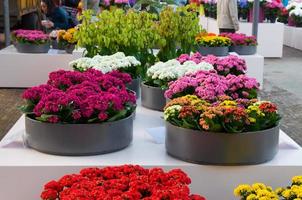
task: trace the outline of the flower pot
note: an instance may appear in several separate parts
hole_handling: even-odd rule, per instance
[[[198,49],[199,53],[201,53],[203,55],[208,55],[223,56],[227,56],[229,51],[229,47],[209,47],[199,46]]]
[[[112,122],[97,123],[89,124],[77,124],[45,123],[30,118],[26,116],[25,121],[25,125],[26,139],[29,146],[41,152],[51,154],[73,156],[78,156],[102,154],[120,150],[126,147],[131,143],[133,135],[133,113],[132,115],[124,119]]]
[[[288,22],[288,26],[296,26],[296,24],[292,17],[290,16],[289,15]]]
[[[48,53],[49,49],[50,49],[50,45],[49,43],[41,44],[37,45],[39,44],[32,44],[18,43],[19,42],[15,43],[15,46],[18,52],[21,53]]]
[[[135,78],[137,79],[132,79],[132,82],[131,83],[126,85],[126,87],[130,90],[134,91],[136,94],[136,98],[138,99],[140,95],[140,78]]]
[[[75,45],[67,45],[65,48],[66,53],[71,54],[72,54],[73,50],[75,49]]]
[[[240,55],[252,55],[256,54],[257,46],[231,46],[230,48],[230,52],[235,52]]]
[[[255,132],[235,133],[214,133],[197,130],[187,129],[175,126],[168,122],[166,122],[166,151],[172,156],[182,160],[194,163],[203,164],[226,165],[238,165],[257,164],[266,162],[272,159],[278,151],[279,135],[279,126],[269,129]]]
[[[65,50],[65,47],[58,43],[57,40],[51,40],[51,47],[52,49]]]
[[[163,109],[166,103],[166,98],[165,100],[164,93],[165,91],[158,87],[154,87],[146,85],[147,84],[142,83],[141,86],[141,102],[144,107],[154,110],[163,111]]]

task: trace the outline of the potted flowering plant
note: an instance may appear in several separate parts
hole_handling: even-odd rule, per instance
[[[266,6],[264,6],[266,2],[266,0],[258,0],[260,1],[259,16],[258,22],[261,23],[265,20],[264,7]],[[254,0],[248,0],[248,5],[249,9],[248,16],[248,22],[253,22],[253,10]]]
[[[14,44],[18,52],[23,53],[47,53],[50,47],[49,40],[49,36],[41,31],[35,30],[25,30],[19,29],[12,32],[12,38],[14,42]]]
[[[257,41],[255,36],[248,36],[244,34],[240,33],[222,33],[221,36],[227,37],[231,39],[232,44],[229,51],[238,53],[240,55],[252,55],[256,53]]]
[[[117,166],[101,168],[86,168],[81,170],[79,174],[72,174],[61,177],[58,181],[52,180],[44,185],[44,189],[40,196],[42,200],[86,199],[124,199],[133,200],[154,199],[158,200],[162,199],[201,200],[207,200],[203,197],[195,194],[190,194],[189,184],[192,182],[186,173],[179,169],[173,169],[168,172],[164,172],[162,168],[156,168],[146,169],[137,165],[123,165],[121,166]]]
[[[292,5],[293,10],[292,8],[291,11],[290,10],[289,15],[291,19],[296,27],[302,27],[302,3],[300,3]]]
[[[289,13],[287,9],[284,7],[283,8],[279,10],[278,14],[278,18],[277,21],[285,24],[288,24],[289,17]]]
[[[229,49],[228,49],[231,44],[231,40],[230,39],[226,37],[218,36],[211,34],[210,34],[201,33],[197,35],[195,39],[198,45],[198,51],[203,55],[207,55],[211,54],[217,56],[224,56],[228,55]]]
[[[255,183],[251,185],[246,184],[242,184],[238,186],[234,189],[234,195],[242,200],[256,200],[260,199],[285,200],[295,200],[300,198],[302,189],[302,176],[300,175],[292,177],[292,182],[290,186],[277,188],[275,191],[271,187],[266,185],[262,183]]]
[[[48,83],[27,89],[23,94],[26,103],[20,108],[26,115],[25,121],[26,139],[29,146],[39,151],[52,154],[65,155],[88,155],[105,153],[119,150],[129,145],[132,140],[133,119],[133,115],[136,105],[135,95],[131,92],[127,91],[125,84],[131,82],[131,77],[127,74],[125,74],[115,71],[105,74],[89,68],[86,72],[68,71],[61,70],[50,73]]]
[[[129,84],[127,84],[127,88],[135,92],[136,92],[137,97],[139,96],[140,88],[140,79],[142,71],[142,67],[140,61],[139,61],[133,56],[127,56],[122,52],[118,52],[114,54],[109,56],[103,56],[97,55],[92,58],[85,57],[81,58],[75,60],[70,62],[69,65],[75,70],[83,72],[88,70],[89,69],[93,69],[101,71],[103,73],[107,73],[112,71],[117,70],[120,72],[129,74],[132,78],[132,82]]]
[[[277,154],[279,139],[279,128],[278,124],[280,119],[276,105],[267,101],[259,101],[255,99],[250,100],[246,99],[238,99],[234,100],[227,96],[219,96],[216,101],[212,103],[206,99],[200,98],[194,95],[187,95],[172,100],[164,107],[164,118],[166,121],[166,149],[169,154],[182,160],[197,163],[231,165],[238,164],[251,164],[262,163],[272,159]]]
[[[277,17],[279,12],[283,7],[283,5],[280,1],[274,0],[270,1],[267,1],[264,6],[265,18],[272,23],[275,23]]]
[[[57,33],[58,46],[61,47],[65,48],[66,52],[71,54],[73,51],[78,40],[76,36],[76,33],[77,29],[75,28],[71,28],[67,30],[59,30]]]
[[[147,75],[144,82],[141,84],[142,90],[142,104],[143,106],[151,109],[163,111],[162,110],[166,102],[164,95],[165,90],[168,88],[168,83],[171,81],[176,80],[186,74],[195,72],[201,70],[210,70],[214,67],[210,64],[205,62],[201,62],[197,64],[191,61],[187,61],[182,64],[175,59],[164,62],[159,62],[152,66],[147,70]]]
[[[187,54],[183,54],[176,59],[181,63],[183,63],[187,61],[192,61],[198,64],[198,63],[202,62],[206,62],[211,64],[219,75],[227,76],[229,74],[237,75],[244,74],[246,73],[247,67],[245,60],[237,56],[231,55],[224,57],[217,57],[212,55],[204,56],[203,56],[198,52],[191,55],[191,56]]]
[[[172,99],[190,94],[191,95],[195,95],[203,99],[208,101],[215,102],[219,96],[225,95],[230,96],[235,99],[240,98],[249,98],[247,99],[257,98],[257,92],[259,87],[259,83],[254,78],[250,78],[243,74],[236,76],[232,74],[229,74],[225,77],[220,75],[216,72],[210,71],[200,71],[183,76],[175,81],[169,82],[169,88],[165,92],[165,98]]]

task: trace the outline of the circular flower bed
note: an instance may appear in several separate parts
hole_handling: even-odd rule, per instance
[[[79,174],[65,175],[57,181],[51,181],[45,184],[43,192],[41,194],[41,199],[46,200],[73,200],[77,199],[86,200],[174,200],[178,199],[185,200],[205,200],[205,198],[198,195],[191,195],[190,190],[188,186],[191,182],[190,178],[180,169],[175,169],[168,172],[165,172],[160,168],[145,169],[139,166],[125,165],[124,166],[99,168],[90,168],[82,169]]]

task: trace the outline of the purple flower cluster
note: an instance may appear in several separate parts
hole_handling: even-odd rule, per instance
[[[257,92],[259,85],[255,78],[250,78],[244,75],[235,76],[230,74],[225,77],[220,75],[215,72],[204,71],[201,71],[185,76],[175,81],[169,83],[169,89],[165,93],[165,97],[171,99],[189,94],[194,94],[205,100],[212,101],[216,101],[218,97],[226,95],[230,96],[234,98],[253,98],[257,97]]]
[[[257,45],[257,41],[255,36],[248,36],[242,33],[222,33],[221,36],[227,37],[231,39],[233,47],[234,46],[255,46]]]
[[[85,72],[69,71],[60,70],[50,73],[47,84],[42,85],[28,89],[23,93],[23,98],[28,101],[26,106],[24,106],[26,113],[36,119],[47,122],[56,123],[60,122],[65,123],[94,123],[103,122],[114,118],[116,120],[130,115],[135,108],[136,100],[135,95],[131,92],[127,91],[125,84],[132,80],[131,79],[130,75],[114,71],[114,72],[103,74],[99,71],[91,69]]]
[[[26,43],[40,44],[48,42],[49,38],[49,36],[42,31],[36,30],[27,30],[19,29],[12,32],[13,39],[19,42]]]
[[[176,59],[180,62],[183,63],[187,61],[192,61],[198,64],[198,63],[202,62],[206,62],[213,65],[218,74],[221,75],[227,76],[229,74],[238,75],[247,73],[246,72],[247,68],[245,60],[233,55],[227,56],[228,57],[219,58],[213,55],[203,56],[199,53],[198,52],[190,56],[187,54],[183,54],[179,57]]]

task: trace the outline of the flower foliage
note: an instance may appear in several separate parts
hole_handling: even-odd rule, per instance
[[[44,44],[49,42],[49,36],[42,31],[36,30],[25,30],[19,29],[12,32],[12,39],[17,42],[21,43],[34,44]]]
[[[231,55],[224,57],[220,58],[213,55],[203,56],[199,53],[198,52],[191,55],[191,56],[187,54],[183,54],[176,59],[181,63],[183,63],[187,61],[192,61],[196,63],[205,62],[209,63],[213,65],[218,74],[226,76],[229,74],[237,75],[244,74],[246,73],[247,67],[245,60],[237,56]]]
[[[205,200],[205,198],[199,195],[191,195],[190,190],[188,186],[191,182],[190,178],[180,169],[174,169],[168,172],[165,172],[160,168],[145,169],[139,166],[129,165],[122,165],[124,166],[99,168],[86,168],[81,170],[79,174],[65,175],[57,181],[53,180],[44,185],[44,189],[40,196],[42,200],[74,200],[78,199],[85,200],[174,200],[178,199],[185,200]]]
[[[181,64],[178,60],[174,59],[173,59],[166,62],[159,62],[152,66],[147,70],[146,84],[152,86],[156,87],[160,87],[163,89],[167,89],[169,81],[175,80],[187,74],[202,70],[208,71],[209,70],[213,70],[213,66],[210,64],[205,62],[201,62],[197,64],[196,63],[191,61],[187,61]]]
[[[139,77],[142,70],[141,67],[141,62],[137,60],[134,56],[127,56],[122,52],[118,52],[114,54],[109,56],[103,56],[97,55],[92,58],[84,57],[75,60],[70,62],[69,65],[78,71],[86,71],[89,69],[95,69],[100,71],[104,73],[107,73],[113,71],[113,70],[117,70],[124,73],[128,73],[134,79]]]
[[[208,35],[204,33],[201,33],[197,35],[195,39],[197,43],[199,46],[208,47],[226,47],[231,46],[231,40],[227,37],[212,35]]]
[[[75,35],[76,35],[77,28],[71,28],[67,30],[58,30],[57,33],[57,38],[58,42],[64,44],[62,45],[75,44],[77,43],[77,39]]]
[[[164,119],[177,126],[190,129],[201,130],[213,132],[240,133],[242,132],[263,130],[277,126],[280,119],[276,105],[267,101],[258,101],[255,99],[250,100],[246,99],[238,99],[234,100],[227,96],[220,96],[217,102],[211,103],[194,95],[187,95],[172,100],[164,107]]]
[[[246,98],[251,99],[257,97],[257,91],[259,87],[259,83],[254,78],[250,78],[245,75],[241,75],[237,76],[230,74],[225,77],[220,75],[215,72],[211,71],[198,71],[198,72],[186,75],[182,77],[175,81],[170,82],[168,90],[165,92],[165,96],[170,99],[183,96],[189,94],[195,95],[205,100],[210,101],[216,101],[219,96],[226,95],[230,96],[235,99],[240,98]]]
[[[257,45],[257,41],[255,36],[248,36],[242,33],[223,33],[219,35],[230,38],[232,43],[232,46],[255,46]]]
[[[98,123],[108,121],[113,121],[121,119],[131,115],[135,108],[136,99],[134,94],[126,90],[125,84],[131,82],[131,77],[127,74],[122,73],[115,71],[105,74],[95,70],[90,69],[85,72],[69,71],[60,70],[49,74],[49,79],[47,83],[36,87],[29,88],[23,93],[23,97],[26,101],[25,105],[21,107],[22,111],[32,118],[43,122],[58,123]]]

